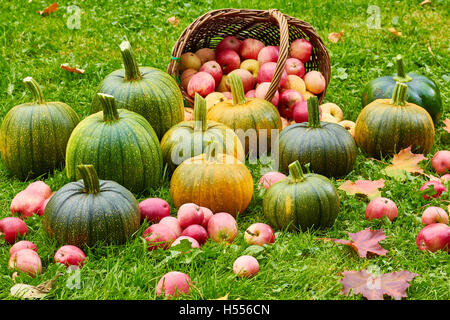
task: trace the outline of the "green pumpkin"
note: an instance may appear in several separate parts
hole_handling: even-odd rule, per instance
[[[175,80],[168,74],[158,69],[149,67],[138,67],[134,54],[128,41],[124,41],[120,46],[124,65],[124,69],[117,70],[108,75],[102,82],[96,92],[109,94],[115,97],[118,108],[125,108],[140,114],[148,121],[155,131],[159,139],[174,125],[184,120],[184,105],[181,92]],[[103,109],[97,95],[94,95],[91,107],[91,113],[95,113]]]
[[[275,183],[265,192],[263,200],[263,212],[265,217],[273,228],[279,230],[300,230],[305,231],[309,228],[324,228],[331,227],[334,223],[338,215],[339,209],[339,197],[336,189],[329,179],[321,175],[312,173],[308,174],[303,174],[300,162],[296,161],[289,165],[289,176],[286,178]]]
[[[428,111],[434,122],[436,124],[442,113],[442,103],[439,89],[434,81],[424,76],[413,73],[405,73],[401,56],[397,56],[397,74],[390,76],[386,76],[375,79],[368,83],[364,89],[362,95],[362,106],[364,107],[370,103],[377,99],[388,99],[392,98],[392,93],[397,81],[406,84],[408,87],[406,98],[406,102],[410,102],[422,107]]]
[[[81,165],[77,167],[82,180],[68,183],[58,190],[50,199],[46,206],[43,216],[43,228],[49,236],[56,239],[58,243],[80,246],[86,245],[91,246],[98,242],[117,244],[123,244],[140,227],[140,214],[138,202],[130,191],[114,181],[99,180],[94,167],[90,165]]]
[[[160,186],[163,165],[161,149],[156,134],[144,117],[130,110],[116,108],[114,96],[99,93],[98,96],[103,106],[103,110],[82,120],[74,130],[68,142],[66,158],[66,171],[68,178],[74,181],[80,178],[77,169],[78,165],[88,163],[93,165],[101,179],[113,180],[134,192],[141,192],[149,188],[155,188]]]
[[[166,133],[161,141],[161,145],[164,162],[169,164],[169,168],[173,171],[182,162],[187,159],[204,153],[205,147],[213,140],[218,142],[222,153],[230,154],[239,160],[244,162],[244,151],[241,143],[237,135],[228,127],[221,123],[210,120],[206,120],[206,113],[207,108],[205,99],[196,93],[194,104],[194,121],[184,121],[174,126]]]
[[[319,119],[319,113],[317,97],[311,97],[308,101],[308,122],[298,123],[290,125],[282,130],[279,137],[279,148],[280,170],[287,172],[289,164],[297,160],[304,166],[309,163],[311,171],[320,174],[330,177],[342,176],[351,171],[356,160],[357,151],[357,147],[353,137],[344,127],[336,123],[322,122]]]
[[[3,120],[0,130],[0,151],[2,160],[9,171],[22,180],[36,177],[62,167],[64,163],[66,146],[71,133],[80,120],[78,116],[70,106],[61,102],[45,102],[42,92],[37,82],[30,77],[26,77],[23,81],[33,94],[34,101],[16,106],[9,111]]]

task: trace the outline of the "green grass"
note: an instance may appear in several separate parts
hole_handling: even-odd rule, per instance
[[[210,10],[224,7],[265,9],[274,8],[310,23],[322,38],[330,53],[332,73],[325,100],[342,106],[346,118],[354,121],[361,109],[360,93],[364,85],[374,77],[395,73],[393,58],[400,53],[404,56],[406,70],[426,75],[440,86],[444,108],[449,102],[449,57],[448,1],[432,1],[431,5],[419,6],[420,1],[281,1],[269,0],[258,6],[254,1],[140,1],[59,1],[59,10],[44,18],[35,12],[49,5],[52,1],[22,1],[2,0],[0,8],[0,118],[11,108],[31,99],[21,80],[32,75],[43,87],[47,100],[64,102],[72,106],[81,117],[87,116],[92,97],[100,81],[110,72],[122,66],[118,44],[125,38],[130,41],[141,64],[166,70],[173,45],[182,31],[197,17]],[[215,299],[227,295],[231,299],[363,299],[359,296],[348,298],[339,294],[341,288],[339,272],[378,266],[383,273],[404,270],[420,274],[407,291],[410,300],[449,299],[449,255],[443,252],[425,253],[416,249],[415,238],[421,228],[420,215],[426,202],[416,190],[427,180],[421,176],[410,176],[403,183],[383,176],[380,171],[386,164],[366,159],[359,153],[354,170],[347,176],[335,182],[337,187],[344,179],[386,179],[382,195],[393,199],[399,207],[399,217],[394,222],[365,220],[364,212],[367,201],[340,192],[341,209],[335,225],[328,230],[303,233],[278,232],[275,244],[265,247],[248,247],[243,240],[243,232],[251,223],[264,220],[261,210],[261,198],[256,192],[248,211],[237,219],[240,233],[230,246],[208,242],[202,249],[180,256],[169,250],[148,252],[140,236],[147,225],[143,225],[127,244],[120,246],[96,246],[86,250],[87,262],[80,272],[80,289],[69,287],[71,276],[53,262],[53,256],[59,245],[47,237],[42,227],[42,218],[35,216],[27,220],[30,231],[26,239],[35,242],[43,262],[43,274],[35,278],[21,275],[18,281],[36,285],[62,272],[47,299],[156,299],[155,286],[160,277],[168,271],[177,270],[188,274],[196,285],[189,299]],[[375,229],[382,228],[388,237],[381,245],[388,250],[388,255],[363,259],[348,247],[329,242],[317,241],[317,237],[348,238],[347,232],[356,232],[368,227]],[[0,163],[0,219],[10,215],[9,208],[12,198],[30,182],[18,182]],[[232,272],[232,264],[235,258],[245,253],[253,254],[260,261],[260,273],[252,279],[237,279]],[[7,265],[9,246],[0,239],[0,299],[10,299],[9,290],[14,283]],[[432,173],[431,158],[436,151],[450,148],[439,141],[443,131],[441,121],[436,128],[436,143],[422,166],[427,173]],[[65,26],[70,14],[67,9],[71,4],[81,7],[81,28],[73,31]],[[370,29],[366,26],[369,4],[380,7],[381,29]],[[55,191],[68,182],[63,171],[58,171],[43,179]],[[167,177],[162,188],[135,196],[140,200],[153,196],[162,197],[171,203]],[[87,70],[83,75],[69,73],[58,68],[63,62]],[[344,41],[334,44],[327,39],[328,33],[344,30]],[[262,166],[251,166],[255,182],[260,178]],[[166,21],[171,16],[180,17],[180,24],[175,28]],[[388,31],[389,26],[403,32],[399,39]],[[446,203],[433,199],[432,204],[446,208],[449,199],[446,193]],[[446,108],[442,119],[448,118],[450,114]],[[426,49],[430,45],[433,55]]]

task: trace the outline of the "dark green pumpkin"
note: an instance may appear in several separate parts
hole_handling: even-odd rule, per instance
[[[79,165],[78,170],[82,180],[68,183],[58,190],[50,199],[46,206],[43,217],[43,227],[49,236],[56,239],[58,243],[80,246],[86,245],[91,246],[98,242],[117,244],[122,244],[140,227],[140,214],[138,202],[130,191],[114,181],[99,180],[94,167],[90,165]]]
[[[143,116],[148,121],[155,131],[159,139],[174,125],[184,120],[184,105],[181,92],[175,80],[168,74],[158,69],[149,67],[138,67],[134,54],[128,41],[124,41],[120,46],[124,64],[124,69],[117,70],[108,75],[102,82],[96,92],[109,94],[115,97],[118,108],[125,108],[138,113]],[[91,107],[91,113],[95,113],[103,109],[97,95],[94,95]]]
[[[410,102],[422,107],[428,111],[434,122],[436,124],[442,113],[442,102],[439,89],[434,81],[424,76],[413,73],[405,73],[401,56],[397,56],[397,73],[392,76],[384,76],[373,80],[367,84],[362,93],[362,106],[364,107],[376,99],[388,99],[392,98],[392,93],[397,81],[406,84],[408,87],[406,98],[406,102]]]
[[[310,228],[326,228],[333,225],[338,215],[339,209],[339,197],[336,189],[329,179],[321,175],[312,173],[308,174],[303,174],[300,163],[296,161],[289,165],[289,177],[275,183],[265,192],[263,200],[263,212],[265,217],[273,228],[279,230],[300,230],[304,231]]]
[[[68,178],[74,181],[81,178],[76,169],[79,164],[89,163],[93,165],[101,179],[115,181],[133,192],[140,192],[150,188],[154,188],[160,186],[163,165],[161,149],[156,134],[144,117],[132,111],[125,109],[117,109],[115,105],[115,98],[109,95],[98,93],[99,99],[103,105],[103,110],[82,120],[74,130],[67,145],[66,164],[66,171]]]
[[[338,124],[319,121],[318,97],[311,97],[308,101],[308,122],[292,124],[281,131],[279,138],[279,150],[280,168],[282,171],[287,172],[289,164],[297,160],[304,166],[309,163],[311,171],[320,174],[330,177],[342,176],[351,171],[356,160],[357,147],[353,137],[345,128]]]
[[[34,101],[16,106],[9,111],[3,120],[0,130],[0,151],[2,160],[9,171],[22,180],[35,177],[63,167],[64,163],[66,146],[72,131],[79,122],[79,117],[70,106],[61,102],[45,102],[42,91],[34,79],[27,77],[24,82],[33,94]]]

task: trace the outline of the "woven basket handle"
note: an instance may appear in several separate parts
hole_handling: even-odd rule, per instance
[[[278,22],[280,29],[280,37],[279,54],[276,69],[272,80],[264,99],[270,102],[278,89],[282,74],[284,70],[289,51],[289,29],[287,20],[284,15],[276,9],[270,9],[268,12],[269,15],[274,18]]]

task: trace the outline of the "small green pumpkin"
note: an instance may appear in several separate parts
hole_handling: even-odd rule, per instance
[[[72,131],[79,122],[79,117],[71,107],[61,102],[45,102],[40,86],[33,78],[27,77],[23,81],[33,94],[34,101],[16,106],[9,111],[3,120],[0,130],[0,151],[2,160],[9,171],[22,180],[36,177],[62,167],[64,163],[66,146]]]
[[[93,165],[101,179],[115,181],[133,192],[141,192],[149,188],[155,188],[160,185],[163,167],[162,154],[158,138],[149,123],[141,115],[126,109],[116,109],[114,96],[99,93],[98,98],[103,106],[103,110],[82,120],[74,130],[67,145],[66,166],[66,171],[68,178],[74,181],[80,178],[77,168],[79,164],[89,163]]]
[[[103,80],[96,92],[109,94],[115,97],[118,108],[125,108],[140,114],[148,121],[155,131],[159,139],[174,125],[184,120],[184,105],[181,92],[175,80],[168,74],[158,69],[150,67],[138,67],[134,54],[128,41],[123,41],[120,46],[124,65],[124,69],[117,70],[111,73]],[[95,113],[102,110],[102,103],[95,94],[91,106],[91,113]]]
[[[265,192],[263,200],[263,212],[265,217],[273,228],[280,230],[300,230],[305,231],[309,228],[324,228],[331,227],[334,223],[338,215],[339,209],[339,197],[336,189],[329,179],[321,175],[312,173],[304,175],[299,161],[295,161],[289,165],[289,176],[286,178],[275,183]]]
[[[99,180],[94,167],[90,165],[81,165],[77,167],[82,180],[68,183],[58,190],[50,199],[45,208],[43,218],[43,228],[49,236],[56,239],[58,243],[80,246],[86,245],[91,246],[98,242],[117,244],[123,244],[140,227],[140,214],[138,202],[130,191],[114,181]]]

